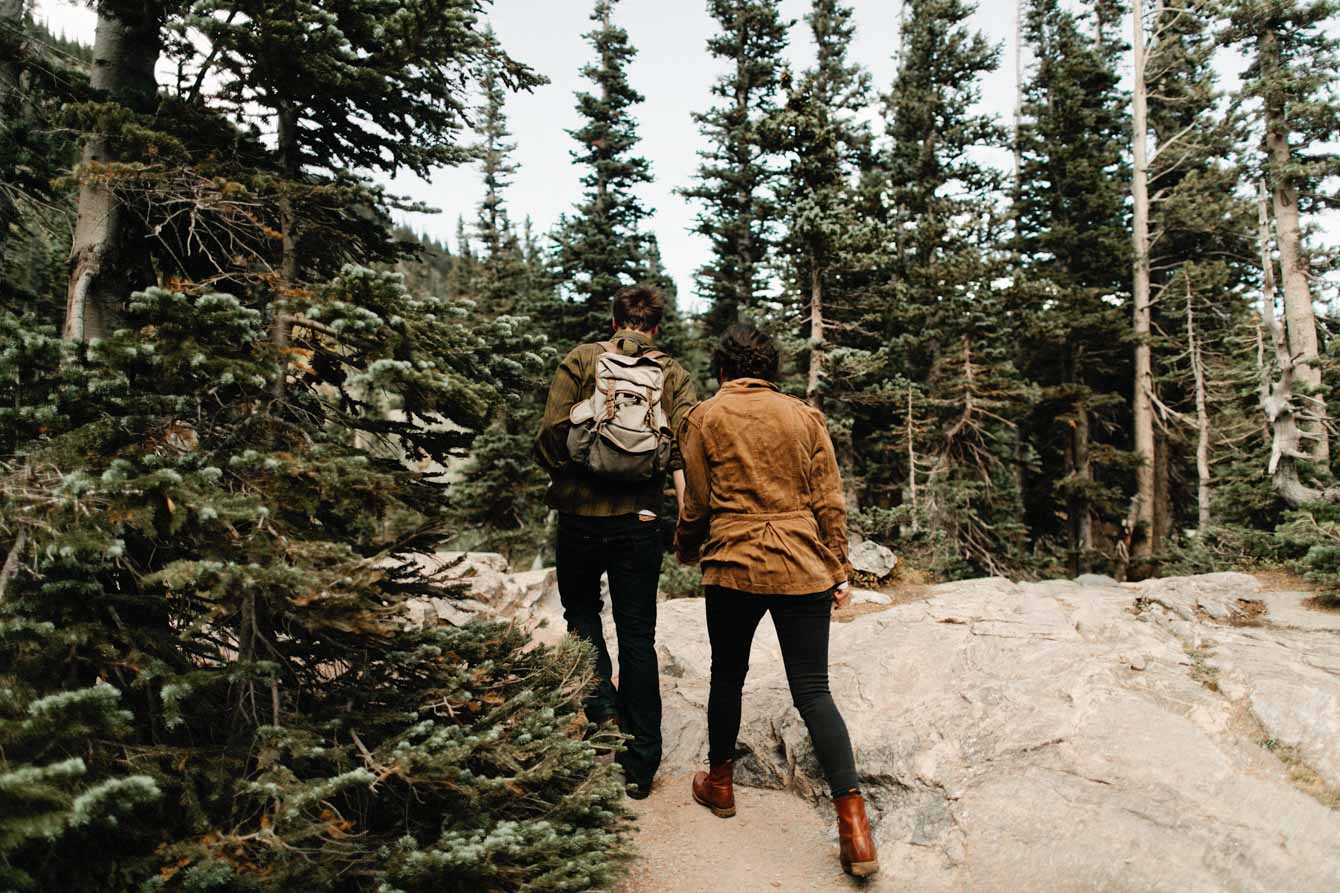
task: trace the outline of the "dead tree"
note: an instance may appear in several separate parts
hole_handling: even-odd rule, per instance
[[[132,258],[130,224],[123,203],[104,175],[105,165],[119,161],[115,135],[97,130],[86,135],[81,154],[77,213],[71,248],[71,266],[64,331],[66,340],[87,341],[109,333],[122,302],[139,286],[137,265]],[[157,91],[154,70],[161,51],[161,11],[155,3],[132,6],[99,4],[90,85],[107,101],[119,103],[141,113],[152,107]]]

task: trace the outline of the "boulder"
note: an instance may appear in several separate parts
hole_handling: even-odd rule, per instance
[[[1096,586],[1110,586],[1114,587],[1120,585],[1117,580],[1108,575],[1087,573],[1079,576],[1075,578],[1075,583],[1081,586],[1091,587]]]
[[[854,570],[881,579],[888,577],[898,564],[897,556],[888,548],[873,541],[865,540],[850,544],[848,558]]]
[[[983,580],[933,587],[927,599],[832,626],[832,688],[848,724],[887,874],[910,890],[1340,890],[1340,813],[1318,801],[1340,786],[1340,638],[1332,630],[1223,625],[1199,605],[1229,606],[1256,594],[1256,581],[1236,575],[1212,575],[1124,587]],[[737,774],[742,783],[794,790],[832,818],[826,788],[803,722],[792,707],[771,622],[763,620],[751,657]],[[705,756],[709,656],[700,604],[682,599],[662,605],[659,633],[665,707],[666,769],[688,772]]]

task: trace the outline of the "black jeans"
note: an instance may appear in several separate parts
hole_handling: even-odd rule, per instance
[[[711,686],[708,705],[709,761],[714,764],[735,758],[741,715],[741,700],[754,633],[765,614],[771,613],[778,638],[793,702],[807,726],[819,762],[826,775],[833,796],[860,790],[847,727],[830,694],[828,672],[828,653],[830,618],[833,603],[831,590],[811,595],[756,595],[716,586],[706,587],[707,624],[711,648]]]
[[[662,758],[661,716],[662,710],[655,640],[658,583],[663,552],[658,522],[639,520],[636,516],[592,517],[564,514],[559,517],[556,554],[558,590],[570,633],[591,642],[596,649],[598,682],[584,704],[588,717],[597,721],[616,716],[621,730],[632,736],[620,758],[627,782],[648,788]],[[603,633],[600,614],[602,606],[600,580],[603,573],[608,573],[619,654],[619,686],[613,686],[612,664]]]

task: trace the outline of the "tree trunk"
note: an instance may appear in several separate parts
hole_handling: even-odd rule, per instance
[[[277,146],[283,171],[287,181],[280,196],[279,203],[282,242],[281,279],[285,286],[291,287],[299,282],[301,274],[299,248],[299,222],[289,191],[296,183],[301,173],[299,154],[296,112],[287,102],[281,103],[277,111]],[[290,324],[277,295],[271,322],[271,339],[277,351],[279,368],[272,388],[273,396],[282,400],[286,390],[287,366],[287,349],[289,342]]]
[[[1211,428],[1207,405],[1207,394],[1204,362],[1201,345],[1196,335],[1191,285],[1187,281],[1187,337],[1195,389],[1197,441],[1196,457],[1198,481],[1198,528],[1203,534],[1211,524],[1211,502],[1212,490],[1209,451]]]
[[[0,31],[3,35],[0,45],[10,50],[0,61],[0,113],[5,116],[2,120],[9,120],[9,116],[15,113],[20,103],[20,82],[26,45],[26,29],[25,0],[0,0]]]
[[[916,534],[920,529],[919,519],[920,507],[917,474],[918,459],[916,453],[915,441],[917,430],[914,413],[913,394],[913,387],[909,384],[907,391],[906,437],[908,472],[908,482],[907,493],[912,508],[911,519],[911,533]]]
[[[1133,207],[1133,320],[1135,343],[1135,375],[1133,395],[1133,414],[1135,451],[1140,463],[1136,470],[1137,495],[1136,526],[1132,542],[1132,558],[1147,560],[1158,547],[1155,514],[1155,452],[1151,331],[1150,276],[1148,129],[1147,109],[1146,56],[1142,0],[1134,0],[1132,13],[1134,66],[1133,101],[1133,172],[1132,185]]]
[[[118,158],[107,133],[87,134],[81,154],[81,179],[71,251],[71,270],[63,335],[69,341],[87,341],[108,334],[121,304],[142,281],[142,271],[134,268],[127,224],[120,200],[107,185],[89,176],[90,169]],[[93,89],[138,112],[150,110],[158,92],[154,72],[161,49],[161,31],[158,7],[148,2],[119,18],[104,5],[99,5],[90,82]]]
[[[823,295],[822,278],[819,266],[816,262],[811,268],[810,281],[810,353],[808,379],[806,394],[808,402],[817,408],[822,408],[822,400],[819,394],[824,366],[824,351],[825,331],[823,311]]]
[[[1023,34],[1024,0],[1016,0],[1014,44],[1015,62],[1015,100],[1013,116],[1013,196],[1017,207],[1021,200],[1022,192],[1022,148],[1020,137],[1023,115],[1024,69],[1023,55],[1024,51]]]
[[[1322,491],[1304,484],[1298,473],[1298,461],[1311,458],[1302,445],[1304,434],[1299,425],[1294,403],[1293,387],[1297,366],[1276,317],[1275,304],[1275,281],[1272,255],[1270,250],[1269,205],[1265,183],[1260,183],[1258,198],[1258,235],[1263,271],[1262,322],[1274,350],[1274,366],[1263,364],[1260,388],[1260,402],[1271,432],[1272,448],[1268,468],[1275,491],[1289,504],[1296,507],[1313,502],[1340,499],[1340,487]],[[1278,377],[1272,380],[1272,370]]]
[[[1297,188],[1287,171],[1292,157],[1288,138],[1289,126],[1284,114],[1283,97],[1271,90],[1264,105],[1265,123],[1265,142],[1268,156],[1277,242],[1283,286],[1287,341],[1294,365],[1294,378],[1310,392],[1301,398],[1305,407],[1300,419],[1310,461],[1324,471],[1329,465],[1329,439],[1326,426],[1327,412],[1323,394],[1321,370],[1316,364],[1319,354],[1315,317],[1306,271],[1303,267],[1302,238]],[[1268,78],[1276,76],[1280,66],[1278,35],[1268,30],[1259,39],[1259,53],[1262,75]]]
[[[1072,555],[1072,570],[1075,575],[1088,572],[1093,548],[1092,516],[1087,487],[1092,480],[1092,465],[1090,453],[1090,423],[1087,405],[1087,394],[1080,393],[1075,399],[1074,409],[1075,415],[1066,451],[1067,471],[1079,484],[1078,489],[1069,496],[1067,506],[1070,534],[1070,548]],[[1074,345],[1067,347],[1068,380],[1077,391],[1083,391],[1079,351]]]

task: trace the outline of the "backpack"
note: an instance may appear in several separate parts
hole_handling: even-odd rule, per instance
[[[621,354],[613,342],[602,342],[596,365],[594,394],[573,406],[570,415],[571,426],[567,440],[568,451],[573,462],[597,476],[611,480],[637,482],[650,480],[662,474],[668,466],[673,436],[662,403],[665,373],[662,361],[668,355],[652,349],[633,356]]]

